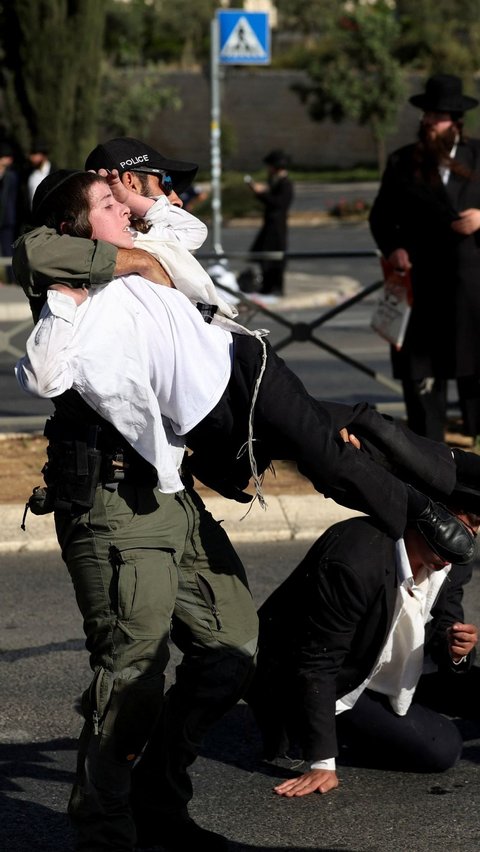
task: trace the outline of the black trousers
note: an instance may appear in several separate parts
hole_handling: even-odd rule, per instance
[[[408,425],[411,430],[418,434],[437,441],[443,441],[445,435],[447,398],[447,382],[436,378],[431,387],[427,385],[425,380],[403,379],[402,384]]]
[[[260,292],[264,294],[279,295],[283,295],[284,289],[284,277],[286,265],[285,261],[265,261],[260,263],[262,274],[262,284]]]
[[[338,424],[343,416],[352,418],[352,409],[346,408],[343,414],[338,407],[323,405],[308,394],[303,384],[267,344],[267,360],[254,411],[254,448],[260,469],[265,469],[271,459],[294,460],[300,472],[308,478],[319,492],[348,508],[370,514],[383,524],[388,534],[395,538],[401,537],[406,526],[408,494],[406,484],[391,471],[377,463],[373,452],[360,452],[338,436]],[[201,461],[192,472],[207,484],[212,484],[212,471],[216,468],[219,478],[230,479],[244,488],[251,475],[244,457],[236,459],[238,450],[245,445],[248,435],[248,418],[254,385],[260,370],[262,355],[261,343],[256,338],[245,335],[236,335],[231,379],[222,399],[212,411],[186,438],[187,445]],[[380,432],[381,451],[395,450],[399,464],[421,472],[428,484],[448,496],[455,484],[455,465],[447,447],[413,438],[393,420],[383,418],[367,406],[361,406],[353,419],[367,433]]]
[[[387,697],[366,689],[352,709],[337,716],[337,728],[339,743],[347,747],[354,763],[396,770],[422,772],[439,772],[453,767],[460,757],[463,747],[463,739],[458,727],[448,716],[476,721],[474,737],[480,735],[480,668],[474,667],[467,673],[433,673],[421,677],[412,704],[404,717],[393,713]]]
[[[402,383],[408,423],[409,428],[418,434],[436,441],[443,441],[444,437],[447,418],[447,380],[434,379],[432,387],[427,386],[424,380],[403,379]],[[458,377],[456,381],[460,408],[465,434],[475,437],[480,434],[480,378],[476,376]]]

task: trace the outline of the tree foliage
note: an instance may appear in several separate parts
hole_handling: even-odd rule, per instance
[[[428,74],[439,72],[447,72],[454,73],[466,79],[473,76],[480,66],[480,0],[458,0],[454,3],[449,0],[397,0],[397,10],[401,31],[397,52],[397,56],[403,65],[423,70]]]
[[[400,32],[397,19],[388,0],[371,0],[367,3],[359,0],[343,4],[342,14],[330,20],[307,64],[308,81],[295,87],[302,100],[307,104],[312,118],[319,121],[329,118],[336,122],[349,118],[361,125],[369,125],[378,149],[379,166],[384,166],[384,139],[394,125],[399,104],[404,94],[403,75],[400,64],[394,55]]]
[[[107,64],[103,71],[101,87],[102,121],[102,133],[111,138],[125,135],[143,138],[147,137],[154,120],[160,111],[167,109],[181,109],[181,100],[173,87],[160,87],[159,82],[159,72],[155,70],[147,70],[128,67],[120,69]]]
[[[210,24],[221,3],[217,0],[7,0],[0,0],[0,81],[4,126],[25,151],[33,135],[42,135],[49,143],[57,165],[80,165],[89,149],[98,141],[99,122],[105,134],[147,135],[150,122],[163,107],[179,107],[177,94],[170,88],[162,87],[161,71],[166,67],[203,67],[210,57]],[[467,92],[480,65],[480,0],[370,0],[277,0],[278,26],[273,33],[273,64],[306,69],[308,82],[298,90],[314,119],[351,120],[370,127],[377,142],[380,159],[383,141],[393,126],[404,95],[402,76],[414,69],[427,75],[441,70],[462,76]],[[244,2],[231,0],[230,7],[242,7]]]
[[[9,0],[1,5],[3,63],[1,79],[5,117],[11,135],[27,151],[32,135],[39,135],[49,143],[52,157],[60,165],[76,166],[82,164],[85,154],[96,142],[98,92],[105,17],[105,0]]]
[[[209,58],[210,44],[210,23],[219,5],[216,0],[175,0],[132,0],[128,3],[109,0],[107,15],[106,46],[107,55],[114,65],[147,65],[153,63],[173,63],[185,68],[204,63]]]

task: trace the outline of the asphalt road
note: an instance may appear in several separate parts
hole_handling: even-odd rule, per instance
[[[462,725],[465,741],[464,757],[456,769],[439,775],[389,773],[351,766],[345,754],[339,762],[340,789],[328,794],[288,802],[272,794],[272,786],[286,771],[260,762],[258,736],[247,707],[240,702],[211,733],[192,772],[195,795],[191,810],[197,821],[230,837],[232,852],[307,852],[455,852],[477,852],[480,848],[479,788],[480,731],[469,724]],[[81,723],[74,704],[90,677],[81,624],[69,578],[57,551],[50,553],[1,554],[2,590],[0,597],[0,801],[0,849],[12,852],[66,852],[72,847],[65,811],[74,771],[76,742]],[[368,398],[382,407],[398,406],[398,397],[327,355],[314,345],[295,343],[282,353],[315,395],[349,401]],[[237,547],[247,567],[255,601],[259,605],[305,554],[310,542],[300,541],[263,544],[242,544]],[[388,348],[367,330],[371,304],[363,304],[332,321],[329,340],[389,374]],[[51,406],[18,393],[12,375],[15,352],[0,355],[0,431],[10,431],[19,420],[39,429]],[[300,251],[362,250],[372,248],[367,226],[291,228],[291,250]],[[332,275],[350,277],[365,285],[379,277],[376,260],[324,259],[290,263],[286,289]],[[224,229],[224,247],[232,251],[246,251],[257,228]],[[466,619],[480,623],[480,567],[476,571],[466,597]],[[315,209],[319,199],[307,188],[301,197],[306,209]],[[311,321],[315,314],[308,310],[291,314],[292,320]],[[19,330],[12,347],[22,350],[27,327]],[[323,195],[322,205],[338,197],[338,186]],[[177,657],[174,651],[169,672],[171,678]],[[272,337],[285,332],[272,326]]]
[[[192,770],[194,797],[191,812],[199,823],[225,834],[231,841],[232,852],[307,852],[457,852],[477,852],[480,847],[479,789],[480,729],[466,724],[462,726],[466,741],[463,759],[453,771],[433,775],[395,773],[354,767],[343,754],[339,764],[340,788],[323,797],[318,795],[287,801],[272,794],[272,785],[287,774],[287,770],[261,763],[257,732],[247,707],[241,702],[214,728]],[[2,594],[0,598],[0,676],[2,685],[0,703],[0,849],[11,852],[68,852],[73,847],[65,810],[74,773],[76,740],[81,725],[74,703],[89,681],[88,655],[84,649],[82,627],[68,575],[57,552],[2,555]],[[237,547],[248,569],[253,594],[257,605],[289,573],[308,549],[309,541],[241,545]],[[467,620],[480,621],[480,571],[478,567],[466,597]]]

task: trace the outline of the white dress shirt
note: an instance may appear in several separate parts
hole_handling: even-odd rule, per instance
[[[351,709],[366,688],[387,695],[394,712],[401,716],[406,714],[410,705],[423,668],[425,633],[425,625],[431,618],[431,610],[451,568],[449,565],[437,571],[425,571],[416,582],[413,576],[404,541],[400,539],[396,544],[396,567],[398,582],[398,588],[394,613],[389,633],[372,670],[368,676],[356,689],[336,701],[336,714]],[[335,758],[328,758],[311,764],[311,769],[335,769]]]
[[[43,180],[46,177],[50,174],[51,168],[51,162],[47,160],[32,171],[28,177],[27,182],[28,194],[30,206],[32,206],[33,197],[38,186]]]
[[[170,493],[183,488],[178,472],[179,456],[184,444],[182,437],[204,418],[219,400],[229,380],[231,372],[231,334],[223,328],[205,323],[201,315],[188,298],[177,290],[153,284],[136,275],[131,275],[89,292],[85,301],[78,307],[69,295],[50,290],[39,321],[27,341],[27,355],[16,364],[17,379],[25,391],[50,399],[73,387],[90,406],[114,426],[139,453],[157,469],[159,490]]]

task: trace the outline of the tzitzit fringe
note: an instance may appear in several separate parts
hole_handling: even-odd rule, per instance
[[[248,430],[248,437],[247,442],[239,449],[237,456],[238,460],[248,448],[248,453],[251,472],[255,490],[255,496],[250,504],[249,509],[242,518],[246,517],[250,511],[255,500],[257,499],[261,507],[266,511],[267,505],[262,488],[264,475],[258,475],[257,465],[254,453],[253,446],[255,439],[253,433],[253,426],[254,410],[262,379],[266,368],[267,358],[267,348],[261,332],[254,332],[254,336],[259,340],[262,346],[262,361],[259,374],[256,381],[253,392],[249,415]]]

